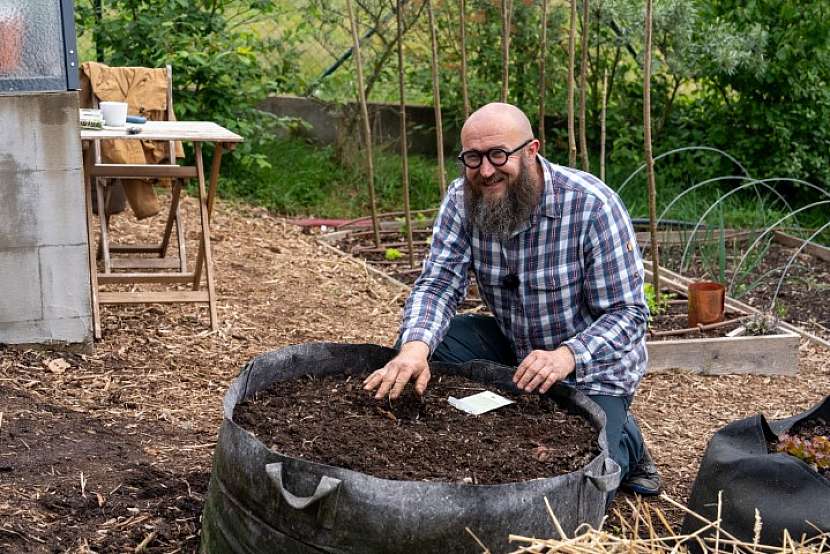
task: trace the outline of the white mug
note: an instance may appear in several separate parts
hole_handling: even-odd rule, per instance
[[[101,102],[100,107],[105,125],[112,127],[125,127],[128,108],[128,104],[123,102]]]

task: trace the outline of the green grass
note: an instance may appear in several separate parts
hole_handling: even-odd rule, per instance
[[[269,143],[263,151],[271,167],[243,167],[236,159],[227,164],[220,192],[225,197],[242,199],[265,207],[274,212],[291,216],[304,215],[338,218],[355,218],[369,214],[369,202],[365,162],[361,160],[353,168],[338,164],[333,147],[312,144],[300,139],[293,138],[276,140]],[[403,202],[400,156],[377,150],[374,157],[375,187],[378,209],[382,212],[402,210]],[[436,162],[420,156],[409,156],[410,198],[412,210],[436,207],[440,199]],[[449,165],[448,182],[454,177],[455,165]]]

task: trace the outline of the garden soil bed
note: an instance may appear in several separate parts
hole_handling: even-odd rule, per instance
[[[802,251],[791,264],[772,310],[775,315],[789,322],[830,341],[830,262]],[[797,249],[773,241],[761,259],[753,262],[751,253],[741,270],[741,278],[738,284],[738,293],[732,297],[765,312],[769,312],[781,272]],[[681,272],[684,276],[694,279],[714,279],[712,264],[697,251],[688,269]],[[674,271],[678,271],[684,247],[676,245],[667,245],[660,248],[662,264]],[[727,241],[727,268],[737,265],[744,251],[752,242],[743,240]],[[732,270],[726,269],[727,286],[732,277]],[[740,295],[741,282],[750,290]],[[753,250],[762,253],[763,241]]]
[[[361,387],[364,376],[337,375],[278,382],[238,406],[233,419],[274,451],[313,462],[349,469],[386,479],[498,484],[550,477],[581,469],[598,454],[597,433],[585,418],[561,410],[551,399],[537,394],[517,395],[506,393],[459,376],[434,376],[424,397],[417,396],[409,387],[397,401],[376,400]],[[516,402],[479,416],[470,415],[451,406],[446,399],[450,396],[464,397],[489,389]]]
[[[421,270],[421,264],[428,251],[430,231],[418,230],[413,233],[413,243],[416,263],[415,267],[410,266],[407,253],[406,238],[403,234],[388,230],[381,233],[382,244],[380,248],[375,247],[370,231],[339,233],[333,237],[323,238],[340,250],[364,260],[399,281],[409,286],[413,285]],[[666,312],[652,317],[649,327],[650,332],[658,332],[684,329],[688,327],[686,298],[682,293],[666,290],[664,292],[672,295],[676,301],[671,304]],[[650,335],[648,340],[665,340],[715,338],[723,337],[741,325],[740,321],[729,325],[707,330],[700,330],[670,336]],[[474,275],[471,271],[467,296],[459,311],[487,312],[486,308],[479,297]],[[396,248],[403,256],[393,261],[386,258],[387,248]],[[741,314],[732,312],[727,309],[725,316],[727,320],[738,318]]]

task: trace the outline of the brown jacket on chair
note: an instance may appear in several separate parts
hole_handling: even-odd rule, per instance
[[[81,65],[81,82],[80,103],[81,107],[93,107],[99,101],[127,102],[129,114],[142,116],[150,120],[168,120],[167,70],[141,67],[111,67],[95,62],[86,62]],[[129,164],[157,164],[168,158],[167,143],[154,141],[118,140],[101,140],[102,161],[106,163]],[[155,215],[160,211],[159,201],[153,188],[154,180],[142,179],[122,179],[126,196],[137,218],[141,219]],[[180,143],[176,143],[176,157],[183,157],[183,151]]]

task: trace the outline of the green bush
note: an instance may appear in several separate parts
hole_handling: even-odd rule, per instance
[[[355,218],[369,214],[369,201],[364,167],[345,167],[338,163],[333,146],[321,146],[296,138],[275,139],[267,144],[262,151],[269,165],[244,167],[234,160],[229,167],[228,177],[224,179],[220,191],[222,195],[241,198],[266,207],[275,212],[291,215],[313,215],[344,218]],[[401,210],[403,203],[400,156],[376,150],[374,159],[376,196],[378,209],[382,212]],[[411,208],[415,210],[436,207],[441,200],[437,176],[437,165],[434,161],[418,156],[409,156]]]
[[[281,90],[299,75],[292,34],[277,38],[260,36],[252,23],[267,18],[279,18],[281,7],[269,0],[107,0],[101,13],[96,16],[94,0],[80,0],[75,4],[78,33],[92,35],[100,60],[112,66],[136,66],[159,67],[169,64],[173,67],[173,98],[178,119],[213,120],[247,139],[233,154],[239,164],[267,166],[267,158],[259,151],[270,139],[276,126],[286,123],[254,108],[263,98]]]

